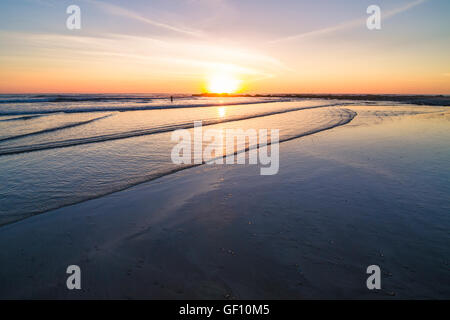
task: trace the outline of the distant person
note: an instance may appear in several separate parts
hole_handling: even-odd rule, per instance
[[[170,100],[173,104],[173,96],[170,96]]]

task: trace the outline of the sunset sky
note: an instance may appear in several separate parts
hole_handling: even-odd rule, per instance
[[[206,91],[218,81],[227,81],[228,85],[243,93],[407,93],[450,94],[450,0],[317,0],[313,1],[295,0],[274,1],[254,0],[154,0],[147,1],[47,0],[2,0],[0,4],[0,93],[54,92],[111,93],[196,93]],[[373,3],[382,8],[382,30],[371,31],[366,28],[367,7]],[[66,9],[71,3],[81,7],[81,30],[67,30],[66,25]]]

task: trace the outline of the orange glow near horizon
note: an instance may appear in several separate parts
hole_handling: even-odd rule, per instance
[[[443,68],[439,62],[445,60],[444,53],[436,54],[433,59],[426,59],[428,66],[416,62],[424,59],[420,56],[414,57],[411,52],[399,62],[395,57],[383,63],[382,68],[378,63],[368,64],[366,60],[359,58],[365,54],[354,49],[354,59],[344,59],[348,52],[337,53],[330,61],[325,53],[325,48],[319,48],[312,54],[304,53],[301,60],[294,57],[286,57],[285,67],[272,64],[257,55],[242,56],[237,54],[228,60],[219,56],[210,61],[195,59],[180,60],[173,58],[154,62],[152,56],[130,57],[101,56],[100,61],[96,55],[85,55],[80,58],[75,50],[72,54],[61,49],[53,51],[51,59],[39,51],[26,51],[24,55],[10,56],[0,59],[0,94],[21,93],[183,93],[187,94],[204,92],[222,94],[244,93],[253,94],[293,93],[366,94],[450,94],[450,73]],[[139,45],[134,42],[124,44],[117,40],[117,52]],[[206,50],[202,46],[202,50],[192,49],[197,56],[203,51],[214,52],[221,50],[215,49]],[[389,54],[381,50],[378,54],[388,59]]]

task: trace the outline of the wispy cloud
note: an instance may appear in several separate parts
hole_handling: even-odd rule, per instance
[[[344,30],[353,28],[358,27],[365,24],[367,17],[364,17],[353,20],[344,22],[340,24],[308,32],[293,35],[285,37],[270,41],[270,43],[277,43],[303,39],[307,38],[311,38],[322,35],[326,34],[330,34]],[[422,4],[430,0],[415,0],[415,1],[408,3],[405,5],[391,10],[387,12],[382,12],[382,19],[388,19],[413,8]]]
[[[36,3],[36,4],[45,6],[50,7],[55,7],[55,4],[53,2],[44,0],[26,0],[29,2]]]
[[[83,64],[90,63],[131,67],[140,65],[147,67],[140,69],[153,73],[159,72],[163,73],[184,72],[188,74],[195,74],[198,78],[205,74],[224,71],[243,76],[251,80],[269,78],[280,72],[288,69],[279,60],[258,51],[185,39],[168,39],[164,40],[147,37],[115,34],[103,34],[99,36],[83,36],[36,33],[4,32],[0,31],[0,41],[10,43],[11,50],[6,50],[0,54],[0,58],[17,59],[29,59],[30,52],[35,60],[63,61]],[[23,54],[13,54],[18,51]]]
[[[417,1],[410,2],[403,6],[392,10],[384,14],[384,18],[387,18],[392,17],[396,15],[411,9],[428,1],[430,0],[415,0]]]
[[[160,28],[168,30],[174,32],[194,37],[201,37],[205,36],[203,31],[187,28],[176,26],[158,21],[145,17],[135,12],[117,5],[109,3],[96,0],[83,0],[97,6],[103,10],[111,14],[131,19],[138,21]]]

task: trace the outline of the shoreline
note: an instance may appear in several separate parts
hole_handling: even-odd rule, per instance
[[[193,94],[194,97],[250,97],[285,98],[321,99],[334,100],[352,100],[361,101],[384,102],[397,102],[407,104],[411,104],[423,106],[429,105],[430,106],[450,106],[450,95],[425,95],[421,94],[415,95],[391,94],[219,94],[203,93],[201,94]]]
[[[450,223],[446,214],[449,204],[445,172],[439,170],[447,161],[445,153],[436,154],[445,144],[443,137],[449,120],[434,114],[387,116],[381,120],[372,116],[361,107],[358,120],[347,125],[281,144],[280,174],[261,179],[258,166],[201,166],[185,170],[102,197],[48,212],[2,227],[0,235],[0,260],[3,266],[0,272],[0,298],[56,299],[141,298],[164,299],[335,299],[446,298],[450,292],[450,287],[440,279],[449,278],[448,263],[450,258],[445,227]],[[365,268],[371,264],[379,264],[383,274],[381,291],[374,293],[365,289]],[[80,265],[82,272],[82,291],[70,291],[65,288],[65,268],[72,264]],[[431,165],[421,167],[424,162]]]
[[[33,216],[46,213],[48,211],[57,209],[98,198],[130,188],[140,184],[149,182],[177,172],[183,170],[206,164],[193,164],[169,169],[165,172],[159,172],[148,176],[144,179],[137,181],[126,186],[111,190],[105,193],[93,196],[74,202],[69,202],[49,210],[47,209],[40,211],[33,212],[26,216],[18,220],[4,223],[0,223],[0,227],[26,219]],[[344,107],[349,105],[347,104],[340,104],[338,105],[332,104],[328,105],[308,106],[290,109],[276,111],[265,114],[251,115],[234,119],[230,119],[206,122],[203,126],[210,126],[218,124],[234,122],[266,117],[285,113],[332,107]],[[348,124],[355,118],[357,114],[347,109],[347,117],[341,119],[336,123],[327,124],[327,126],[310,131],[304,132],[298,135],[284,138],[279,141],[281,143],[307,136]],[[17,154],[44,150],[48,150],[51,148],[43,149],[36,149],[17,152],[6,153],[0,149],[0,157]],[[91,143],[91,142],[80,143],[78,144],[73,144],[66,146],[57,145],[53,148],[62,148]],[[147,135],[163,133],[172,131],[174,128],[172,128],[154,133],[147,133],[141,135]],[[194,124],[190,124],[180,128],[189,129],[193,128]],[[129,137],[131,138],[139,136],[134,134]],[[92,142],[92,143],[103,142],[105,142],[101,140]],[[249,148],[247,148],[242,152],[247,152]],[[21,148],[19,147],[12,147],[12,149]],[[123,137],[119,139],[127,139]]]

